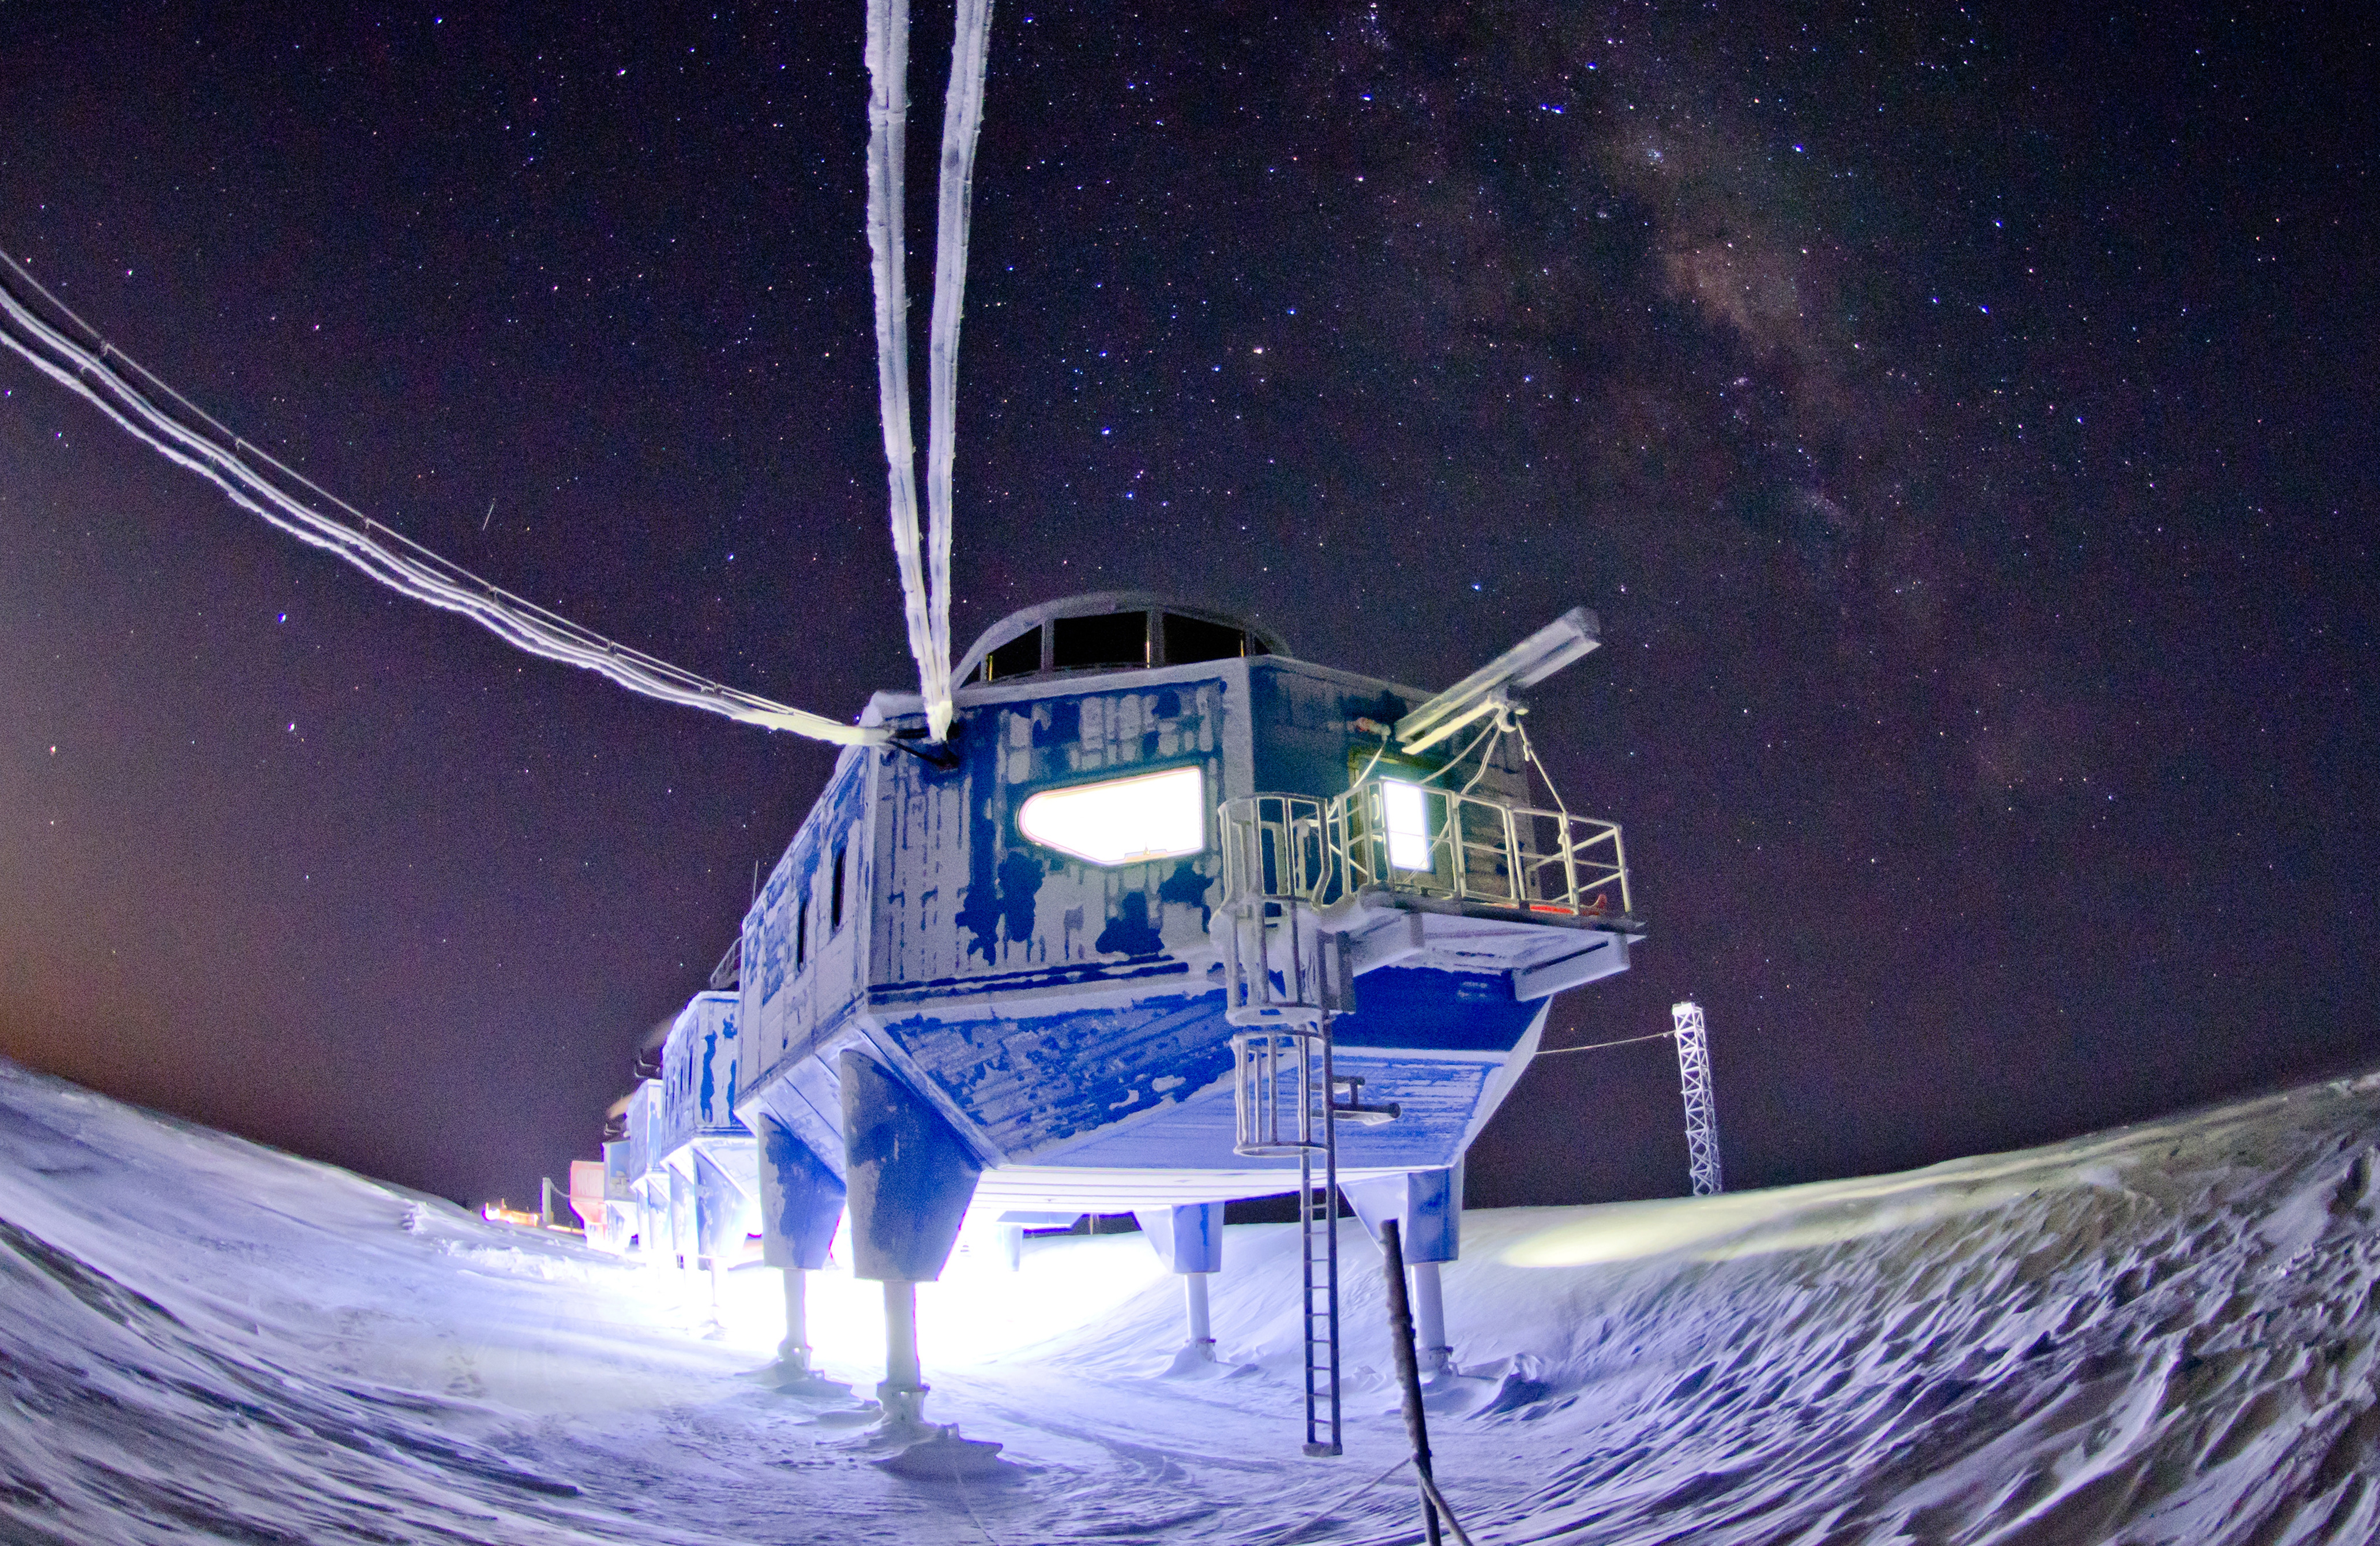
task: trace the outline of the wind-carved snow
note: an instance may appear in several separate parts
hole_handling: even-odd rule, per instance
[[[822,1400],[784,1395],[758,1375],[778,1333],[772,1272],[731,1272],[719,1333],[695,1280],[615,1263],[558,1237],[484,1223],[451,1206],[146,1114],[0,1064],[0,1539],[11,1541],[1062,1541],[1387,1542],[1417,1537],[1408,1475],[1374,1481],[1402,1455],[1373,1254],[1350,1225],[1348,1455],[1298,1457],[1295,1243],[1286,1226],[1234,1226],[1212,1302],[1224,1365],[1208,1380],[1160,1378],[1180,1336],[1178,1286],[1134,1236],[1037,1239],[1014,1275],[993,1240],[971,1241],[919,1304],[934,1417],[1006,1444],[1007,1474],[962,1486],[905,1481],[870,1467]],[[2373,1351],[2380,1079],[2367,1077],[2047,1148],[1890,1176],[1689,1201],[1473,1212],[1446,1284],[1451,1335],[1468,1374],[1431,1392],[1439,1479],[1479,1542],[2290,1542],[2372,1540],[2380,1474]],[[865,1388],[875,1377],[874,1287],[829,1272],[814,1286],[812,1331],[831,1371]]]

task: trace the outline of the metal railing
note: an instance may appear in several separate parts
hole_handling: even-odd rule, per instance
[[[1293,795],[1261,795],[1226,802],[1222,810],[1224,892],[1227,898],[1270,897],[1327,906],[1366,886],[1552,916],[1592,917],[1632,914],[1621,831],[1616,823],[1509,803],[1492,797],[1445,790],[1410,781],[1374,776],[1330,800]]]

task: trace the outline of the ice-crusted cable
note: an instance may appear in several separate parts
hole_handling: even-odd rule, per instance
[[[949,620],[953,533],[953,470],[958,356],[966,272],[973,169],[982,115],[992,0],[958,0],[943,128],[937,224],[937,261],[929,346],[929,506],[928,559],[932,660],[925,665],[923,689],[932,739],[944,739],[953,714]]]
[[[866,56],[870,76],[868,226],[875,292],[880,416],[887,461],[892,541],[903,592],[905,618],[932,738],[943,739],[953,718],[949,610],[957,356],[963,307],[974,156],[980,128],[991,0],[960,0],[955,19],[952,70],[946,99],[938,202],[936,276],[929,343],[928,530],[921,544],[908,374],[904,210],[909,17],[906,0],[869,0]]]
[[[174,463],[214,483],[233,503],[310,546],[331,554],[403,594],[467,617],[529,653],[590,670],[643,696],[708,711],[735,720],[839,744],[876,744],[888,738],[884,729],[851,725],[732,688],[601,636],[487,581],[367,516],[233,432],[98,335],[5,253],[0,257],[0,342],[57,383],[90,401],[122,429]],[[21,284],[90,338],[88,343],[41,317],[15,290]],[[312,495],[325,509],[296,496],[291,486]]]
[[[933,657],[932,608],[922,557],[908,376],[904,202],[909,18],[907,0],[868,0],[865,55],[870,80],[868,169],[868,235],[871,253],[881,425],[888,471],[891,532],[903,596],[905,620],[910,649],[919,666],[921,690],[931,703]]]

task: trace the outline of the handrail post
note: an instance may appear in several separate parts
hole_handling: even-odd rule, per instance
[[[1527,900],[1520,878],[1521,857],[1513,809],[1509,806],[1500,806],[1504,844],[1504,864],[1507,888],[1515,907],[1526,907]]]

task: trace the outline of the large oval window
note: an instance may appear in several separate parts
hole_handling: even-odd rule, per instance
[[[1018,828],[1029,841],[1106,867],[1200,853],[1205,847],[1206,805],[1201,768],[1189,766],[1035,793],[1018,811]]]

